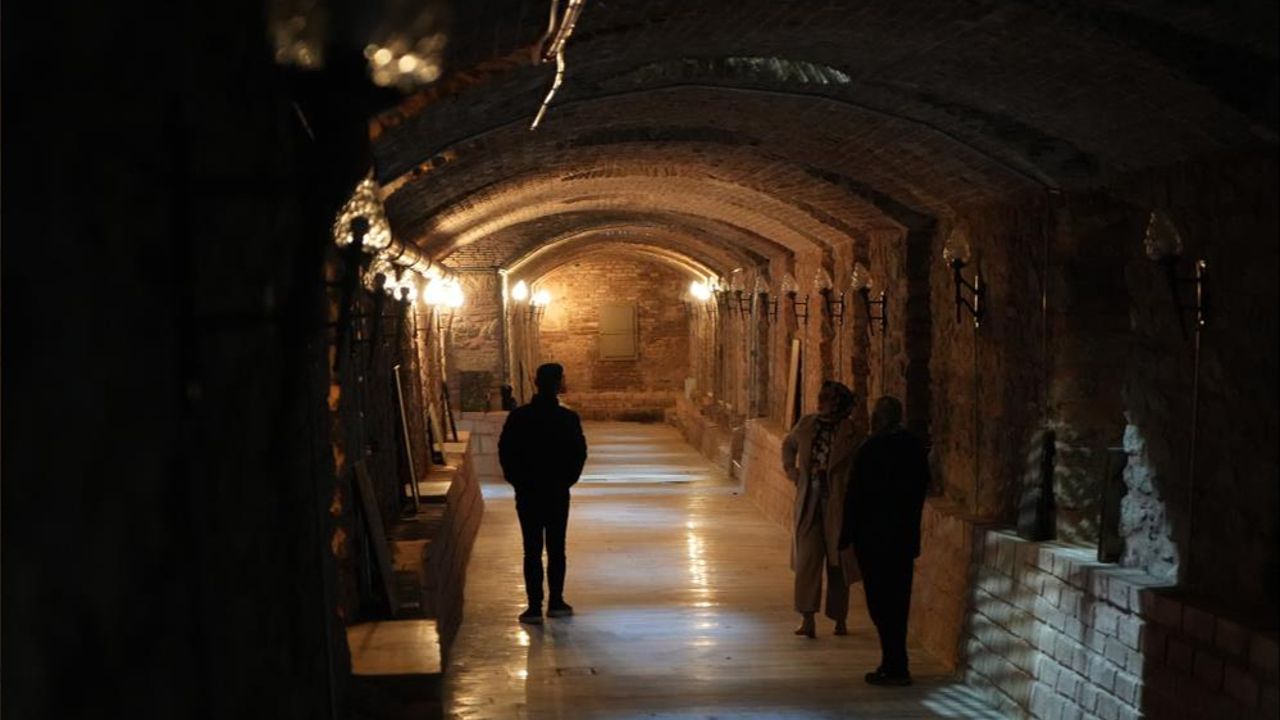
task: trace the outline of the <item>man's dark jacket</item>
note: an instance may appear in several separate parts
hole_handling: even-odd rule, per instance
[[[860,548],[859,552],[869,551],[881,556],[917,558],[920,552],[920,522],[929,476],[927,454],[924,444],[911,432],[900,428],[889,432],[870,436],[859,448],[854,459],[847,495],[840,546],[846,546],[851,543]]]
[[[549,498],[567,494],[568,488],[578,481],[587,457],[587,449],[578,414],[561,406],[554,396],[536,395],[531,402],[510,412],[499,439],[499,458],[506,480],[515,488],[517,495],[540,496]]]

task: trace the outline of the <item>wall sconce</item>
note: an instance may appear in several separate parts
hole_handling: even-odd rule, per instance
[[[730,289],[720,284],[719,280],[714,278],[707,283],[715,297],[717,308],[721,310],[727,310],[729,306],[729,300],[731,292]]]
[[[533,293],[526,310],[526,318],[531,322],[540,323],[551,300],[550,292],[544,289],[541,289]]]
[[[511,299],[517,302],[523,302],[529,298],[529,288],[527,284],[524,280],[520,280],[511,288],[510,293]]]
[[[873,285],[873,279],[868,269],[859,261],[855,264],[851,280],[851,285],[854,291],[858,293],[862,300],[870,332],[874,334],[877,321],[882,335],[886,332],[887,324],[887,301],[885,291],[881,291],[876,300],[871,300],[871,292]],[[878,315],[872,310],[873,306],[878,306]]]
[[[797,321],[804,321],[807,325],[809,299],[807,294],[804,300],[798,300],[798,285],[795,279],[790,273],[786,273],[781,283],[781,292],[788,297],[791,303],[791,308]],[[802,313],[800,309],[802,305],[804,309]]]
[[[839,295],[839,299],[833,299],[833,280],[825,268],[819,267],[815,274],[814,282],[815,288],[822,298],[827,316],[837,321],[839,325],[843,325],[843,317],[845,300],[843,290]]]
[[[443,331],[447,325],[451,326],[455,311],[465,303],[465,296],[456,278],[436,278],[428,281],[420,296],[423,303],[433,309],[444,308],[448,309],[447,313],[441,312],[437,314],[437,329]]]
[[[752,310],[752,304],[750,295],[745,292],[745,287],[744,276],[742,272],[733,272],[730,285],[735,301],[735,307],[740,317],[745,317],[751,314]]]
[[[754,291],[761,310],[762,317],[766,322],[776,318],[777,306],[777,299],[770,300],[770,288],[767,282],[764,278],[764,274],[762,270],[755,278]]]
[[[952,270],[955,291],[956,321],[960,322],[962,315],[961,309],[967,310],[972,319],[975,329],[979,327],[985,311],[983,300],[985,293],[985,288],[980,271],[975,268],[972,284],[964,278],[962,271],[967,265],[969,260],[969,249],[966,241],[958,233],[953,232],[944,245],[943,254],[944,261]],[[969,297],[965,298],[965,291],[969,292]]]
[[[1206,325],[1208,317],[1208,277],[1206,260],[1198,259],[1193,262],[1193,271],[1191,277],[1180,277],[1178,271],[1183,249],[1180,235],[1169,216],[1154,210],[1150,215],[1145,233],[1144,244],[1147,256],[1164,267],[1178,320],[1179,329],[1186,340],[1185,310],[1195,311],[1194,329],[1198,332]],[[1194,303],[1190,305],[1182,303],[1179,285],[1192,284],[1194,288]]]

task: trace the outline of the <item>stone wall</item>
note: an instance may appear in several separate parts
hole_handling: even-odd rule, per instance
[[[465,296],[465,305],[455,312],[442,308],[438,311],[445,315],[447,357],[446,365],[451,399],[455,414],[463,408],[463,395],[460,374],[464,372],[490,373],[490,391],[502,384],[507,376],[507,358],[503,324],[504,303],[502,279],[495,270],[464,270],[457,274]],[[486,402],[490,393],[484,393]]]
[[[615,415],[616,402],[630,392],[641,405],[637,410],[653,411],[670,405],[665,399],[654,405],[661,394],[683,391],[685,377],[689,374],[689,342],[686,311],[683,301],[688,284],[687,277],[664,264],[614,252],[589,255],[551,272],[536,281],[537,289],[548,291],[553,299],[538,328],[539,356],[542,362],[559,362],[565,366],[567,385],[575,403],[597,415]],[[599,358],[599,321],[601,305],[612,302],[634,304],[637,322],[637,357],[633,360],[606,360]]]

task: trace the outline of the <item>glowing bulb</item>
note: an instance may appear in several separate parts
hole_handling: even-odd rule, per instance
[[[406,54],[399,59],[398,64],[399,70],[403,73],[412,73],[417,66],[418,60],[414,54]]]
[[[551,301],[551,294],[545,289],[540,289],[534,293],[532,303],[539,306],[545,307],[549,305]]]
[[[529,289],[527,283],[520,279],[511,290],[511,297],[513,300],[522,302],[529,297]]]
[[[376,64],[380,66],[389,64],[393,58],[393,54],[390,49],[384,47],[377,50],[373,53],[373,59]]]
[[[700,301],[705,301],[709,299],[711,295],[711,290],[708,284],[695,280],[691,282],[689,289],[691,296]]]
[[[445,290],[445,301],[448,306],[455,309],[460,307],[464,304],[465,298],[464,294],[458,282],[454,279]]]
[[[422,301],[427,305],[432,306],[442,304],[445,299],[445,294],[444,281],[437,279],[431,279],[428,282],[422,294]]]

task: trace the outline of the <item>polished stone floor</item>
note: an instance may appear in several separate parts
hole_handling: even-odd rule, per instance
[[[445,678],[446,718],[1000,718],[964,687],[943,674],[939,665],[919,651],[912,655],[917,684],[909,689],[866,686],[860,677],[878,663],[878,648],[859,585],[854,587],[849,637],[833,637],[831,623],[822,618],[814,641],[791,634],[799,618],[791,610],[788,532],[768,523],[728,479],[682,442],[673,429],[659,425],[587,423],[592,457],[573,498],[568,539],[567,599],[578,609],[575,618],[548,619],[543,626],[521,626],[515,619],[524,606],[518,524],[508,486],[485,486],[486,510],[468,574],[464,619]]]

